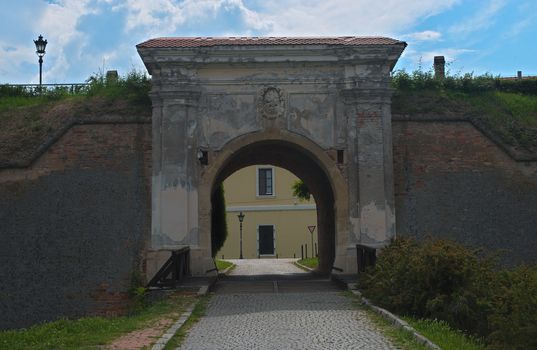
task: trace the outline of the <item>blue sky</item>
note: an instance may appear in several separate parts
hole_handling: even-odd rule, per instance
[[[409,45],[395,69],[415,70],[419,65],[429,70],[434,55],[445,55],[452,73],[467,73],[512,76],[520,69],[524,75],[537,75],[537,0],[294,0],[85,0],[0,0],[0,83],[34,83],[38,81],[38,66],[33,41],[41,33],[48,41],[47,52],[44,58],[44,83],[82,82],[93,74],[115,68],[122,75],[133,69],[145,69],[134,46],[150,38],[166,36],[300,36],[381,35],[407,41]]]

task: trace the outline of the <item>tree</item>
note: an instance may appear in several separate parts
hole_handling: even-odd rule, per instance
[[[220,184],[213,193],[212,198],[212,214],[211,218],[212,222],[211,228],[212,248],[212,256],[215,257],[217,252],[221,249],[226,239],[228,234],[226,218],[226,208],[223,184]]]
[[[309,201],[311,196],[311,194],[308,188],[305,183],[302,180],[298,180],[293,183],[292,187],[293,191],[293,195],[300,199],[302,202],[302,200]]]

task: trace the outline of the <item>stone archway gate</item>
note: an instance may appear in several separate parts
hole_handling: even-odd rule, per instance
[[[340,37],[320,38],[252,37],[248,38],[157,38],[137,45],[138,51],[152,77],[153,129],[152,224],[151,240],[154,257],[158,258],[158,253],[186,246],[192,247],[191,264],[193,275],[204,275],[212,268],[210,234],[210,191],[228,157],[243,146],[266,139],[274,142],[294,140],[313,154],[328,178],[334,195],[335,241],[334,272],[356,273],[356,244],[361,243],[383,246],[395,235],[395,222],[392,159],[390,72],[406,46],[404,42],[382,37]]]

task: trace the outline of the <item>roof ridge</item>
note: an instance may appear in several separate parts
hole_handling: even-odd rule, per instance
[[[387,37],[375,36],[344,36],[322,37],[317,36],[305,37],[276,37],[272,36],[266,37],[250,37],[246,36],[228,37],[210,37],[163,37],[150,39],[136,46],[140,48],[177,48],[200,47],[223,46],[258,45],[337,45],[350,46],[373,45],[398,45],[402,44],[406,46],[405,42]]]

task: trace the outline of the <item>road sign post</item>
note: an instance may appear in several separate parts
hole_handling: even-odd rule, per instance
[[[308,229],[310,233],[311,237],[311,243],[312,255],[311,253],[312,259],[315,255],[314,250],[314,244],[313,233],[316,227],[315,225],[308,225]]]

